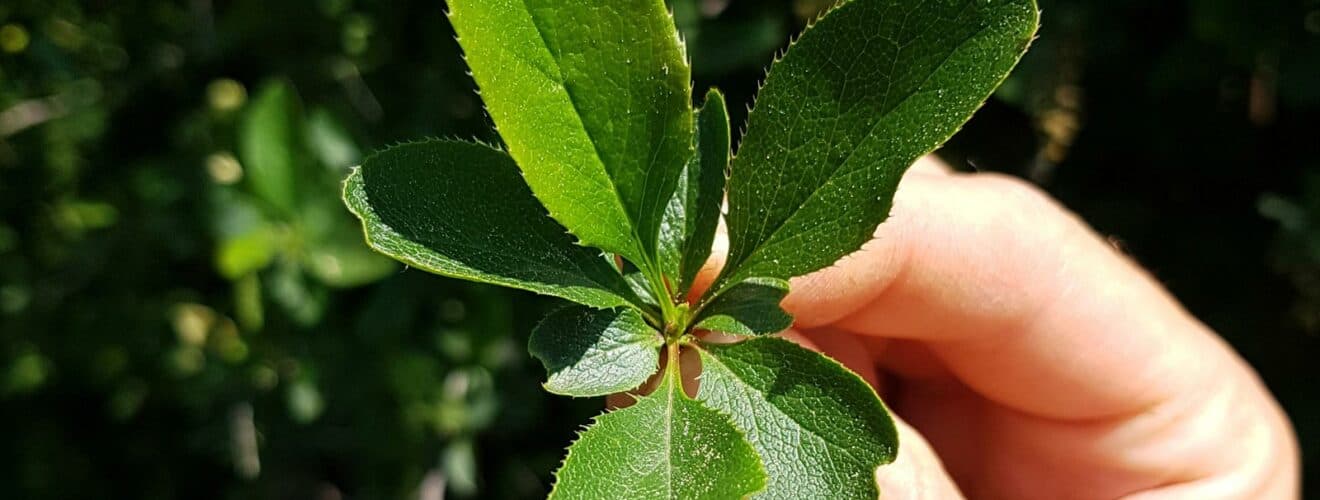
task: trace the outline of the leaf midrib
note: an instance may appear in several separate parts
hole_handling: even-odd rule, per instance
[[[854,148],[834,167],[830,171],[825,180],[785,216],[768,235],[764,233],[764,227],[758,233],[758,239],[762,239],[757,246],[731,268],[739,269],[736,273],[743,273],[741,265],[752,260],[763,251],[785,225],[795,218],[802,208],[818,197],[819,193],[825,188],[833,185],[836,174],[851,161],[855,154],[865,145],[873,141],[872,134],[878,127],[887,122],[892,113],[921,92],[915,90],[897,101],[880,115],[864,135],[865,139]],[[944,65],[970,41],[978,37],[992,26],[988,24],[977,29],[955,45],[934,68],[914,89],[920,89],[925,86]],[[969,8],[970,4],[963,9]]]

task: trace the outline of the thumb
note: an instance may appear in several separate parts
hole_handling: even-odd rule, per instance
[[[895,415],[895,423],[898,431],[900,445],[896,460],[891,464],[878,468],[876,478],[883,500],[943,500],[964,498],[957,486],[945,470],[940,460],[924,437],[917,431]]]

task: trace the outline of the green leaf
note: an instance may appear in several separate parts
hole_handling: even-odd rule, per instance
[[[218,187],[211,195],[212,227],[217,244],[215,249],[214,262],[217,271],[228,280],[236,280],[269,266],[279,252],[281,244],[277,230],[267,219],[257,200],[245,193],[226,187]]]
[[[871,387],[840,364],[824,356],[775,337],[761,337],[736,344],[703,346],[700,352],[703,368],[698,398],[714,409],[730,415],[758,452],[771,479],[762,499],[792,499],[815,498],[875,500],[878,494],[874,476],[876,468],[894,460],[899,442],[892,418]]]
[[[766,480],[765,472],[755,452],[726,416],[688,397],[677,380],[675,362],[656,391],[627,408],[603,414],[570,448],[568,456],[556,475],[557,479],[550,499],[600,499],[609,498],[694,500],[699,499],[718,500],[744,498],[762,489]]]
[[[276,255],[277,239],[274,232],[268,227],[258,227],[249,232],[220,241],[216,251],[215,264],[221,276],[229,280],[237,280],[247,275],[265,268],[270,265]]]
[[[342,202],[334,196],[336,184],[327,178],[323,184],[320,176],[311,176],[303,184],[304,203],[293,226],[303,244],[301,257],[308,271],[324,284],[341,288],[361,286],[378,280],[397,271],[398,267],[395,262],[374,251],[363,241],[362,230],[353,217],[345,211]]]
[[[932,151],[955,133],[1010,72],[1032,39],[1037,26],[1037,9],[1033,0],[949,0],[914,2],[886,0],[853,0],[836,8],[804,33],[770,72],[749,119],[746,136],[733,163],[729,187],[730,256],[720,283],[731,283],[748,276],[792,277],[817,270],[860,248],[889,213],[894,192],[903,172],[919,157]]]
[[[529,352],[543,363],[549,375],[544,389],[556,394],[583,397],[601,396],[638,388],[658,369],[659,348],[663,343],[662,335],[644,321],[636,310],[628,308],[601,310],[578,306],[569,306],[550,314],[533,330],[529,342]]]
[[[655,291],[651,288],[651,284],[641,270],[627,261],[623,261],[621,272],[633,292],[641,299],[642,303],[655,311],[660,311],[661,306],[655,295]]]
[[[681,170],[693,153],[690,70],[663,0],[449,0],[449,14],[487,108],[509,150],[525,174],[531,189],[554,217],[588,245],[616,253],[653,272],[660,219]]]
[[[318,108],[310,113],[305,133],[307,143],[311,150],[325,167],[341,175],[351,167],[357,164],[361,158],[361,151],[348,133],[329,111]]]
[[[360,230],[345,221],[345,225],[339,225],[342,229],[310,243],[306,257],[308,270],[318,278],[321,282],[333,287],[343,288],[360,286],[374,282],[396,272],[398,268],[394,261],[388,259],[373,251],[361,239]]]
[[[324,315],[330,299],[328,289],[310,282],[300,263],[291,259],[281,258],[276,260],[266,286],[272,301],[278,305],[300,326],[309,327],[319,322]]]
[[[677,186],[664,214],[660,235],[660,256],[661,268],[672,281],[673,297],[682,299],[710,254],[723,200],[724,189],[730,154],[730,131],[728,115],[723,95],[717,90],[711,89],[702,108],[698,111],[695,138],[697,153],[682,171]]]
[[[512,160],[504,153],[483,145],[452,141],[433,141],[396,146],[371,156],[346,181],[344,198],[350,209],[362,220],[369,246],[409,265],[441,275],[506,286],[556,296],[591,306],[605,308],[628,305],[637,300],[621,276],[597,251],[574,244],[571,236],[549,216],[528,190]]]
[[[793,318],[780,307],[780,303],[789,291],[789,283],[785,280],[756,277],[740,282],[720,292],[698,315],[696,328],[746,336],[768,335],[781,332],[791,326]]]
[[[259,92],[242,118],[239,128],[239,150],[246,179],[253,193],[270,205],[288,215],[294,213],[298,205],[297,186],[299,175],[299,147],[302,143],[298,130],[297,98],[292,87],[282,81],[267,83]]]

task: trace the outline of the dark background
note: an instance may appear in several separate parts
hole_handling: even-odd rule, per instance
[[[601,402],[550,397],[539,390],[540,368],[524,353],[525,334],[553,301],[392,268],[351,281],[326,265],[364,257],[314,229],[352,223],[336,205],[336,179],[364,152],[426,135],[495,139],[476,99],[439,1],[289,0],[6,0],[0,3],[0,498],[408,498],[445,491],[452,497],[527,498],[543,495],[564,447]],[[1317,389],[1320,311],[1320,0],[1044,0],[1041,37],[1009,82],[941,154],[960,168],[1005,171],[1036,181],[1134,256],[1255,366],[1290,414],[1303,443],[1309,479],[1320,479],[1320,394]],[[688,39],[698,91],[716,84],[728,92],[736,124],[772,57],[826,1],[673,0],[677,20]],[[299,170],[301,197],[328,209],[290,215],[272,210],[241,177],[259,148],[286,149]]]

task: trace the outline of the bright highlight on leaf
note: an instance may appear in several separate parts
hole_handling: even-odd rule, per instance
[[[660,219],[682,169],[692,155],[692,122],[690,72],[673,23],[662,0],[449,0],[449,14],[491,116],[532,189],[554,217],[588,245],[623,255],[643,270],[653,270]]]
[[[547,368],[547,391],[584,398],[638,389],[655,376],[664,349],[669,360],[655,392],[622,409],[604,414],[572,445],[550,496],[560,499],[653,498],[875,499],[875,469],[894,460],[898,444],[894,422],[872,388],[837,362],[772,335],[792,326],[792,317],[779,306],[789,291],[789,279],[826,267],[860,248],[887,217],[899,179],[913,162],[951,137],[1006,77],[1034,36],[1038,17],[1034,0],[845,0],[807,30],[772,68],[756,100],[736,157],[724,96],[713,88],[694,112],[688,61],[663,0],[449,0],[449,15],[490,114],[509,153],[469,142],[431,141],[394,147],[368,157],[345,183],[344,200],[361,221],[372,249],[439,275],[508,286],[577,302],[551,314],[533,330],[528,349]],[[694,278],[710,255],[726,199],[730,255],[712,287],[689,301]],[[297,206],[284,178],[258,168],[250,184],[278,210]],[[240,271],[267,259],[257,251],[233,254],[224,265]],[[680,373],[679,349],[695,349],[701,360],[701,373]],[[729,345],[708,345],[698,330],[724,332],[744,340]],[[683,393],[681,379],[700,376],[696,400]],[[350,158],[353,150],[327,147],[324,158]],[[284,134],[278,114],[270,113],[271,134]]]

